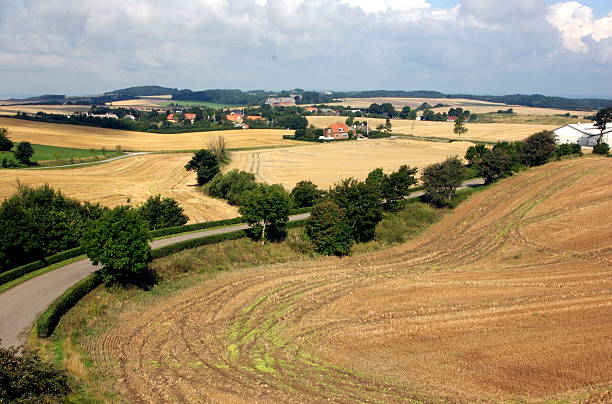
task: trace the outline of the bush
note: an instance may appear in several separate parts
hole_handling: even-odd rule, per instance
[[[97,272],[88,276],[68,289],[51,304],[39,317],[36,324],[36,330],[39,338],[47,338],[52,335],[61,317],[73,307],[86,295],[102,283],[103,277]]]
[[[81,246],[94,265],[100,264],[104,266],[99,272],[107,285],[116,284],[139,283],[146,278],[146,271],[151,258],[151,249],[148,243],[149,235],[147,224],[137,212],[125,206],[121,206],[105,213],[85,231],[81,240]]]
[[[437,221],[441,216],[441,212],[421,202],[411,202],[404,206],[401,210],[386,217],[377,225],[375,239],[385,244],[392,244],[401,243],[417,235],[426,227]]]
[[[347,222],[344,211],[333,201],[327,200],[315,206],[312,211],[311,215],[307,222],[306,229],[306,233],[315,246],[317,251],[322,254],[329,255],[343,256],[350,254],[353,241],[351,233],[351,228]]]
[[[82,248],[75,248],[45,258],[42,260],[27,264],[2,273],[0,273],[0,285],[1,285],[21,277],[29,273],[71,258],[77,257],[83,254]]]
[[[150,196],[144,204],[137,209],[138,213],[147,221],[149,229],[152,230],[181,226],[187,223],[188,217],[184,215],[184,211],[177,201],[171,198],[162,198],[160,194],[154,196]]]
[[[542,165],[548,162],[553,155],[556,149],[556,142],[554,133],[551,131],[541,131],[530,136],[522,143],[522,153],[523,163],[530,167]]]
[[[231,170],[226,174],[218,173],[208,185],[208,193],[209,195],[217,198],[226,199],[230,205],[240,205],[241,197],[244,192],[252,190],[257,187],[254,174],[243,171],[235,170]]]
[[[324,192],[318,189],[317,185],[310,181],[299,181],[292,190],[290,194],[293,202],[293,206],[297,208],[312,207],[318,202]]]
[[[30,403],[44,403],[63,402],[65,397],[72,391],[66,373],[41,359],[35,352],[18,348],[0,348],[0,402],[5,403],[23,404]]]
[[[240,230],[221,234],[202,237],[189,240],[156,249],[152,253],[152,258],[156,259],[171,255],[184,250],[190,249],[209,244],[212,244],[228,240],[232,240],[246,237],[248,236],[248,232],[244,230]]]
[[[582,155],[581,146],[577,144],[562,144],[557,147],[556,152],[555,152],[558,157],[572,155]]]
[[[458,157],[450,157],[441,163],[436,163],[428,166],[424,169],[422,179],[425,192],[425,199],[437,206],[445,206],[454,196],[457,188],[462,184],[465,173],[465,169]]]
[[[238,218],[227,219],[216,221],[207,222],[188,225],[166,228],[156,230],[149,233],[152,238],[167,236],[175,234],[185,233],[194,231],[203,230],[211,228],[231,225],[244,223],[243,217],[236,217]]]
[[[609,153],[610,149],[609,145],[608,144],[604,142],[600,142],[600,143],[593,147],[593,154],[603,155],[607,155]]]

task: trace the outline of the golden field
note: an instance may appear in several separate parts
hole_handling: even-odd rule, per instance
[[[553,125],[521,124],[501,124],[495,123],[489,124],[469,123],[465,125],[469,131],[461,137],[465,139],[494,142],[507,140],[510,141],[521,140],[536,132],[543,130],[553,130],[559,126]],[[422,137],[436,137],[462,139],[453,133],[454,124],[447,122],[437,122],[391,119],[393,134],[399,134],[412,135]],[[346,117],[311,116],[307,118],[310,123],[317,127],[323,128],[335,122],[344,122]],[[385,119],[379,119],[369,118],[368,121],[371,129],[375,129],[378,125],[385,124]]]
[[[378,97],[374,98],[349,98],[341,99],[341,103],[330,103],[330,105],[336,105],[351,106],[357,108],[369,107],[373,103],[390,103],[399,109],[405,106],[409,106],[415,108],[426,102],[430,105],[443,104],[449,106],[434,109],[435,112],[447,112],[450,107],[459,107],[470,110],[471,112],[478,113],[496,112],[498,110],[512,108],[515,113],[530,115],[545,115],[564,114],[568,112],[573,115],[583,116],[586,115],[591,115],[594,111],[575,111],[558,109],[521,106],[467,99],[441,98],[397,98]]]
[[[223,201],[207,197],[198,191],[195,185],[195,173],[186,171],[183,166],[191,159],[191,154],[159,154],[155,155],[143,155],[126,158],[104,164],[69,170],[0,170],[0,200],[4,200],[15,192],[18,181],[24,184],[39,186],[46,183],[53,187],[62,191],[65,195],[84,201],[96,202],[111,207],[125,204],[129,198],[132,204],[142,203],[151,195],[159,194],[176,199],[184,209],[191,223],[202,222],[230,218],[238,216],[237,210]]]
[[[444,160],[448,156],[464,156],[467,148],[473,144],[466,142],[432,142],[404,139],[379,139],[377,140],[353,141],[319,144],[306,147],[287,148],[274,150],[240,151],[232,153],[232,160],[226,170],[235,169],[244,170],[256,174],[257,180],[272,184],[279,183],[289,190],[300,180],[310,180],[321,187],[326,188],[343,179],[350,177],[364,179],[370,171],[381,166],[386,172],[396,170],[399,166],[406,164],[412,167],[422,168],[427,165]]]
[[[63,114],[68,115],[73,114],[76,112],[87,112],[91,107],[87,105],[0,105],[0,115],[7,115],[11,116],[16,114],[17,112],[21,112],[29,114],[35,114],[38,112],[43,112],[49,114]]]
[[[219,136],[224,136],[229,148],[265,147],[298,144],[303,144],[293,141],[283,140],[282,136],[294,133],[287,130],[260,130],[262,129],[199,132],[176,134],[160,134],[126,131],[74,125],[51,124],[0,117],[0,127],[5,127],[9,129],[9,138],[15,142],[28,141],[35,144],[86,149],[96,148],[115,149],[118,144],[123,150],[140,151],[169,151],[192,150],[204,148],[210,140]]]

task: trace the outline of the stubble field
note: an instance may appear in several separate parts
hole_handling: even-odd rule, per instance
[[[51,124],[0,117],[0,127],[5,127],[9,129],[9,138],[15,142],[26,141],[37,144],[86,149],[99,148],[115,149],[118,144],[123,150],[140,151],[169,151],[196,150],[206,147],[209,141],[219,136],[224,136],[229,147],[234,148],[263,147],[302,144],[294,141],[283,140],[282,136],[294,133],[288,130],[239,130],[200,132],[175,134],[161,134],[126,131],[74,125]]]
[[[69,170],[0,170],[0,200],[4,200],[15,192],[18,182],[34,186],[46,184],[60,190],[66,195],[84,201],[96,202],[109,207],[125,204],[129,198],[133,204],[143,203],[150,195],[158,194],[176,199],[183,208],[192,223],[231,218],[238,216],[237,210],[223,201],[207,197],[198,191],[195,186],[195,173],[185,171],[184,166],[192,156],[188,154],[161,154],[156,155],[142,155],[123,159],[99,165]]]
[[[495,123],[489,124],[467,123],[468,132],[461,137],[459,137],[453,133],[454,124],[449,122],[438,122],[392,119],[392,133],[397,134],[412,135],[422,137],[427,137],[448,138],[460,140],[467,139],[492,142],[521,140],[538,131],[555,129],[559,126],[554,125],[526,124],[504,124]],[[338,117],[310,116],[307,121],[317,127],[323,128],[335,122],[344,122],[347,117]],[[375,129],[377,126],[386,124],[384,119],[379,119],[369,118],[368,121],[371,129]],[[356,118],[358,120],[364,119]]]
[[[299,147],[274,150],[242,151],[232,153],[232,160],[225,170],[235,169],[244,170],[256,174],[257,180],[271,184],[279,183],[289,189],[302,180],[309,180],[324,188],[328,187],[345,178],[352,177],[363,180],[374,168],[382,167],[386,172],[397,170],[403,164],[420,168],[433,163],[441,161],[450,156],[458,156],[462,158],[471,143],[467,142],[444,143],[440,142],[428,142],[404,139],[381,139],[377,140],[339,142],[323,144],[315,144],[308,147]]]
[[[531,170],[477,194],[416,239],[395,248],[349,258],[276,265],[220,274],[211,280],[152,304],[126,306],[122,313],[111,313],[115,326],[100,338],[92,339],[86,348],[96,366],[114,382],[105,388],[120,394],[128,402],[233,402],[237,403],[382,402],[505,402],[551,400],[581,401],[588,397],[610,397],[612,341],[612,268],[612,225],[609,214],[612,204],[612,159],[584,158],[551,164]]]

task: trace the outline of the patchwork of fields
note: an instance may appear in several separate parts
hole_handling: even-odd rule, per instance
[[[192,155],[188,154],[157,154],[131,157],[99,165],[67,170],[0,170],[0,200],[4,200],[15,192],[18,181],[24,184],[36,186],[47,184],[62,191],[66,195],[84,201],[97,202],[110,207],[125,204],[129,198],[133,204],[143,203],[150,195],[158,194],[176,199],[184,209],[191,223],[231,218],[238,216],[237,210],[222,201],[207,197],[195,188],[195,173],[185,171],[184,166]]]
[[[532,134],[539,131],[556,129],[558,125],[511,124],[501,123],[484,124],[470,123],[464,125],[468,128],[468,132],[460,138],[453,133],[454,124],[447,122],[436,122],[392,119],[392,133],[426,137],[449,138],[458,140],[465,139],[494,142],[501,141],[509,141],[522,140]],[[317,127],[323,128],[333,123],[340,122],[344,122],[345,117],[334,117],[312,116],[308,118],[309,122]],[[384,119],[376,119],[370,118],[368,121],[371,129],[375,129],[377,126],[386,124]]]
[[[160,134],[125,131],[84,126],[53,124],[29,121],[0,117],[0,127],[5,127],[9,129],[9,136],[14,142],[27,141],[32,143],[55,146],[87,149],[96,148],[114,149],[119,145],[123,150],[138,151],[169,151],[196,150],[206,147],[210,139],[220,136],[224,136],[229,148],[268,147],[303,143],[284,140],[281,136],[294,133],[287,130],[239,130],[200,132],[176,134]]]
[[[326,188],[343,179],[350,177],[364,179],[370,171],[381,166],[387,172],[396,170],[403,164],[420,168],[433,163],[441,161],[450,156],[463,157],[468,147],[473,144],[466,142],[431,142],[403,139],[378,139],[380,140],[352,141],[323,144],[315,144],[311,146],[268,150],[233,152],[231,162],[225,170],[236,169],[254,172],[258,181],[270,183],[279,183],[289,190],[300,180],[310,180],[321,187]]]
[[[612,199],[612,158],[584,158],[554,163],[524,172],[477,194],[416,239],[395,248],[342,259],[324,259],[221,273],[205,282],[163,300],[156,300],[156,304],[126,305],[122,313],[111,313],[115,326],[86,346],[93,364],[116,382],[106,388],[123,396],[126,401],[169,402],[368,402],[527,402],[554,400],[577,402],[608,386],[612,378],[611,356],[612,264],[610,208]]]

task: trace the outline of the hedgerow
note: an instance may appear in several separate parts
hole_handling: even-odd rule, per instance
[[[60,262],[84,254],[80,247],[61,252],[53,255],[42,260],[27,264],[5,272],[0,273],[0,285],[1,285],[21,277],[29,273]]]

